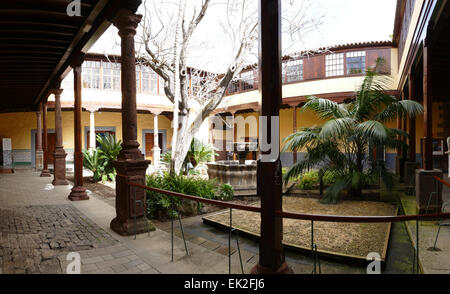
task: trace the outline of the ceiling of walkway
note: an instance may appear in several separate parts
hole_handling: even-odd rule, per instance
[[[47,98],[49,91],[70,70],[69,65],[74,56],[80,52],[87,52],[92,45],[109,26],[108,20],[124,5],[136,4],[141,1],[115,0],[81,0],[81,15],[68,16],[67,7],[72,0],[1,0],[0,9],[0,112],[23,111],[37,110],[39,102]]]

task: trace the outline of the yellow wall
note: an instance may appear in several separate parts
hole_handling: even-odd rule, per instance
[[[17,113],[6,113],[0,114],[0,138],[12,138],[12,148],[15,150],[29,150],[32,148],[31,143],[31,131],[37,129],[37,120],[35,112],[21,112]],[[115,127],[117,139],[122,139],[122,121],[120,112],[95,112],[95,127]],[[63,135],[63,144],[65,149],[74,149],[74,115],[72,111],[62,111]],[[154,118],[153,114],[138,114],[138,142],[142,145],[142,129],[153,129],[153,122]],[[166,117],[160,114],[159,119],[159,129],[167,131],[167,138],[166,147],[170,149],[172,136],[171,121]],[[86,140],[85,135],[85,127],[90,127],[90,116],[89,112],[82,112],[82,145],[84,149]],[[49,111],[47,117],[47,128],[50,130],[54,129],[54,111]]]
[[[36,128],[36,113],[22,113],[8,113],[0,114],[0,138],[12,138],[12,149],[31,149],[31,129]]]
[[[31,130],[36,129],[36,114],[32,112],[21,112],[19,113],[6,113],[0,114],[0,138],[12,138],[12,146],[14,150],[31,150]],[[122,139],[122,128],[121,113],[117,112],[95,112],[95,121],[96,127],[115,127],[117,139]],[[63,131],[63,140],[64,148],[74,150],[73,111],[62,111]],[[284,145],[283,140],[293,132],[293,108],[280,110],[280,145]],[[323,123],[314,113],[309,111],[306,112],[297,107],[297,128],[298,132],[302,128],[322,125]],[[142,134],[143,129],[152,130],[154,118],[152,114],[138,114],[138,141],[144,150]],[[437,137],[438,133],[442,132],[443,116],[438,115],[443,113],[443,108],[441,103],[433,103],[433,137]],[[166,116],[159,115],[159,130],[166,130],[167,135],[166,140],[166,148],[171,148],[172,133],[171,122]],[[423,115],[416,117],[416,152],[420,154],[420,140],[424,137]],[[85,145],[85,127],[89,127],[90,120],[89,116],[89,112],[82,112],[82,135],[83,149]],[[48,112],[47,125],[48,129],[54,129],[54,112]],[[252,113],[240,114],[245,118],[258,115],[254,112]],[[394,120],[387,123],[387,126],[396,128],[396,121]],[[249,131],[247,128],[244,135],[249,136]],[[223,138],[226,139],[225,132]],[[213,132],[222,132],[216,130]]]

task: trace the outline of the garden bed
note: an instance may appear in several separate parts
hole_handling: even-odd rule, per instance
[[[368,253],[375,252],[380,254],[382,261],[385,261],[391,226],[391,223],[369,224],[314,222],[314,238],[319,254],[335,257],[351,258],[365,261]],[[319,203],[317,199],[313,199],[294,197],[283,197],[283,211],[312,214],[339,215],[392,216],[397,215],[397,206],[382,202],[360,201],[342,201],[334,205],[327,205]],[[283,219],[283,243],[285,247],[303,251],[309,251],[311,247],[311,221]],[[260,224],[260,214],[252,212],[233,210],[233,227],[247,235],[259,238]],[[210,216],[203,218],[204,223],[224,228],[229,227],[229,209]],[[253,206],[259,206],[260,202],[255,202]]]

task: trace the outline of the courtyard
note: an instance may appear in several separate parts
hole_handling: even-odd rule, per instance
[[[450,1],[398,0],[363,1],[291,0],[190,1],[184,0],[83,0],[3,0],[0,11],[0,274],[372,274],[450,274],[450,115],[450,83]],[[377,16],[372,23],[366,15],[367,11]]]
[[[115,215],[114,198],[101,193],[107,189],[98,188],[99,194],[89,191],[90,200],[85,202],[71,202],[64,196],[70,187],[53,187],[48,179],[36,177],[36,172],[26,169],[16,169],[16,174],[0,175],[0,226],[1,230],[0,247],[0,269],[3,274],[23,273],[65,274],[69,263],[66,256],[71,252],[78,252],[81,257],[81,274],[88,274],[121,274],[194,273],[223,274],[228,273],[228,233],[205,224],[201,221],[204,215],[182,219],[189,255],[186,254],[180,229],[175,221],[174,262],[171,261],[171,247],[170,222],[161,222],[155,221],[156,231],[129,237],[120,236],[110,229],[109,220]],[[383,273],[412,273],[413,248],[404,223],[393,223]],[[434,241],[436,226],[421,225],[421,265],[425,273],[448,273],[448,241],[450,237],[450,230],[446,227],[442,229],[438,245],[441,251],[437,252],[427,251]],[[366,270],[366,263],[320,257],[321,273],[354,274],[364,274]],[[239,239],[244,272],[247,273],[258,261],[258,244],[256,240],[241,235]],[[298,273],[311,274],[314,264],[310,255],[293,250],[286,249],[286,257],[291,267]],[[231,273],[242,273],[234,235],[231,244]],[[311,240],[309,234],[303,236],[299,231],[297,239],[307,243]],[[213,218],[217,212],[205,215]],[[342,230],[336,229],[336,235],[340,235]],[[342,245],[348,244],[345,240],[340,240]],[[239,211],[234,211],[236,221]],[[228,215],[227,209],[223,214]]]

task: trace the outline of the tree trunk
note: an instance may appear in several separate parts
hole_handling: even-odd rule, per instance
[[[173,80],[174,84],[174,99],[173,122],[172,149],[180,144],[178,136],[179,123],[178,119],[179,113],[179,103],[181,99],[180,74],[180,61],[181,49],[182,47],[180,43],[182,39],[182,29],[186,0],[182,0],[179,7],[176,32],[175,34],[174,51],[174,76]],[[170,168],[170,172],[171,174],[179,172],[175,166],[176,162],[175,157],[176,152],[172,151],[172,158]]]

